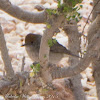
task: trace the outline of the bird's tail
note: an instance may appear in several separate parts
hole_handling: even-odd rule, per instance
[[[81,58],[81,59],[83,58],[78,55],[72,54],[73,53],[69,54],[74,57]]]
[[[81,58],[81,59],[83,58],[78,55],[72,53],[68,54],[73,57]]]
[[[71,51],[67,50],[68,53],[67,54],[70,56],[80,58],[82,59],[83,58],[78,55],[72,53]],[[70,52],[68,52],[68,51],[69,51]]]

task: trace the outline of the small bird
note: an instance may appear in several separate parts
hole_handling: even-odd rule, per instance
[[[21,45],[24,46],[25,46],[26,52],[27,50],[28,55],[31,59],[33,61],[37,61],[38,63],[39,59],[39,52],[41,40],[42,36],[37,34],[29,33],[25,38],[25,44]],[[50,52],[49,56],[50,62],[54,63],[55,64],[59,63],[60,60],[64,57],[65,57],[65,54],[75,57],[80,58],[79,56],[74,54],[69,50],[67,49],[57,42],[54,44],[52,44],[54,45],[50,47]]]

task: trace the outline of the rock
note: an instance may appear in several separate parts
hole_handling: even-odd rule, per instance
[[[87,99],[88,100],[98,100],[97,97],[88,96]]]
[[[92,70],[91,68],[88,68],[84,71],[86,71],[86,75],[89,81],[94,81]]]
[[[49,3],[45,3],[43,6],[46,8],[50,8],[50,4]]]
[[[8,38],[7,42],[14,44],[18,43],[20,41],[20,37],[18,36],[12,36]]]
[[[25,30],[25,23],[18,23],[16,26],[16,33],[19,34]]]
[[[56,3],[52,3],[51,6],[52,9],[56,9],[58,4]]]
[[[24,3],[24,0],[10,0],[11,3],[17,5]]]
[[[36,4],[42,3],[40,2],[43,0],[30,0],[28,3],[33,4],[31,3]]]

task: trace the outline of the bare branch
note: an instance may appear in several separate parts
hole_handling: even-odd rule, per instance
[[[55,67],[51,69],[50,73],[52,73],[52,77],[54,78],[69,77],[76,75],[80,73],[86,69],[89,65],[91,61],[95,61],[96,59],[97,57],[98,59],[98,54],[100,47],[99,48],[100,40],[100,34],[98,31],[97,34],[93,35],[95,36],[91,39],[91,42],[88,47],[87,52],[84,57],[84,58],[80,60],[80,61],[77,65],[73,66],[66,68],[68,67],[59,68],[61,67]]]
[[[25,60],[25,56],[23,56],[22,61],[21,72],[24,71]]]
[[[80,50],[80,46],[81,40],[78,38],[80,38],[80,34],[78,33],[78,29],[77,24],[75,20],[70,21],[70,23],[75,26],[70,26],[70,25],[65,27],[68,29],[64,31],[67,33],[69,39],[68,40],[68,48],[69,48],[72,53],[73,51],[73,53],[78,55]],[[73,92],[74,96],[76,100],[80,100],[81,97],[81,100],[86,100],[85,95],[81,82],[81,75],[79,74],[77,75],[76,75],[70,78],[70,80],[72,84],[72,88],[71,88]],[[79,59],[75,59],[71,57],[69,57],[69,62],[68,62],[70,67],[71,66],[72,66],[79,62]]]
[[[60,68],[53,66],[53,70],[51,67],[50,71],[51,69],[50,73],[51,73],[53,78],[69,77],[76,75],[80,73],[86,69],[90,63],[90,62],[94,61],[98,58],[99,54],[98,56],[100,47],[99,44],[100,46],[100,30],[98,26],[100,25],[100,14],[98,14],[98,15],[94,21],[92,23],[89,28],[88,35],[88,40],[89,44],[87,49],[87,53],[85,54],[83,59],[81,59],[79,63],[77,65],[66,68],[67,67],[62,68],[58,67]]]
[[[43,66],[47,67],[49,59],[49,49],[50,49],[48,44],[48,40],[52,39],[52,38],[54,34],[55,30],[59,28],[61,24],[64,20],[65,19],[63,15],[59,15],[61,16],[56,16],[58,17],[54,16],[52,17],[54,18],[48,19],[48,23],[50,26],[50,28],[47,28],[49,26],[46,27],[46,31],[45,29],[43,36],[42,37],[40,48],[39,57],[41,66]]]
[[[76,75],[80,73],[86,69],[90,63],[91,59],[91,57],[87,57],[87,54],[85,58],[84,56],[84,59],[81,60],[80,63],[75,66],[71,66],[67,68],[68,67],[62,67],[64,68],[59,67],[55,67],[51,69],[50,73],[52,74],[53,79],[58,78],[70,77]]]
[[[12,67],[10,58],[9,57],[7,48],[6,43],[3,32],[1,26],[0,27],[0,46],[1,54],[4,64],[5,67],[4,68],[6,72],[7,77],[13,77],[14,75],[14,71]]]
[[[6,80],[0,80],[0,95],[4,95],[4,94],[8,93],[8,92],[10,88],[11,82]]]
[[[59,28],[62,22],[63,20],[64,22],[64,18],[65,19],[63,15],[59,15],[61,16],[51,16],[53,17],[48,19],[48,23],[50,26],[50,28],[46,27],[46,31],[45,29],[44,34],[42,38],[40,47],[39,56],[40,63],[43,68],[42,71],[42,76],[45,82],[46,81],[47,82],[51,82],[52,79],[50,74],[48,74],[48,72],[47,68],[49,60],[49,51],[50,49],[48,44],[48,40],[52,39],[52,37],[56,29]]]
[[[47,14],[46,14],[45,10],[40,12],[35,13],[22,10],[22,9],[12,4],[11,4],[9,0],[0,0],[0,9],[4,11],[14,17],[23,21],[24,21],[32,23],[44,23],[45,22],[47,18],[46,19]]]

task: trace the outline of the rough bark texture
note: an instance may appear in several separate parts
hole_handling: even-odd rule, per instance
[[[96,85],[97,94],[98,98],[98,100],[100,100],[100,59],[99,61],[100,57],[100,50],[99,50],[97,59],[94,61],[93,62],[94,77]],[[98,18],[97,15],[98,15],[98,12],[100,12],[100,1],[95,8],[93,12],[92,19],[93,20]],[[95,25],[96,28],[94,32],[95,33],[92,32],[91,34],[97,34],[96,33],[100,34],[100,16],[99,16],[99,20],[96,21],[96,27]],[[95,5],[98,0],[93,0],[94,4]],[[93,25],[92,27],[94,27]],[[99,43],[98,45],[100,45]],[[96,18],[96,17],[97,17],[97,18]]]
[[[96,44],[96,40],[95,42],[93,41],[88,47],[87,52],[84,56],[84,58],[80,60],[80,62],[75,65],[71,66],[67,68],[66,66],[61,68],[56,66],[52,66],[54,67],[50,69],[50,73],[51,73],[53,78],[55,79],[56,78],[69,77],[76,75],[80,73],[86,69],[89,65],[92,59],[96,59],[94,58],[95,56],[94,57],[95,54],[90,51],[94,50]]]
[[[78,33],[78,28],[76,22],[73,21],[71,24],[72,25],[73,23],[73,26],[69,26],[71,25],[67,26],[67,29],[65,31],[69,38],[68,45],[69,48],[73,53],[78,55],[80,50],[80,35]],[[86,100],[85,94],[81,83],[81,75],[79,74],[74,76],[71,78],[72,88],[72,90],[74,94],[75,100],[81,100],[79,99],[83,100]],[[77,59],[70,57],[69,60],[69,66],[76,65],[77,62],[78,64],[79,60],[80,59],[75,58]]]
[[[53,36],[56,29],[58,29],[58,27],[60,27],[63,20],[65,19],[63,15],[58,15],[60,16],[55,17],[57,16],[53,16],[53,17],[48,19],[48,23],[52,26],[49,28],[46,27],[46,31],[45,29],[41,42],[39,53],[39,57],[40,63],[43,68],[41,69],[42,71],[42,76],[44,77],[42,77],[45,82],[48,83],[46,82],[51,82],[52,79],[50,74],[48,70],[47,71],[47,67],[49,62],[49,54],[50,48],[48,44],[48,40],[52,39]]]
[[[32,23],[42,23],[46,22],[47,17],[46,19],[47,15],[46,13],[45,10],[40,12],[34,13],[35,12],[30,12],[23,10],[17,6],[16,5],[12,5],[9,1],[10,0],[0,0],[0,9],[4,11],[12,16],[21,20],[24,21]]]
[[[94,10],[93,9],[92,20],[94,20],[98,14],[98,12],[100,12],[100,1],[99,0],[93,0],[93,6],[95,6]],[[98,2],[98,4],[95,6],[95,4]],[[99,1],[99,2],[98,1]]]
[[[4,36],[4,33],[3,33],[1,25],[0,26],[0,48],[1,54],[4,64],[4,68],[6,72],[7,77],[11,78],[12,77],[14,76],[14,71],[12,67],[10,57],[9,57],[7,48],[6,43]]]

